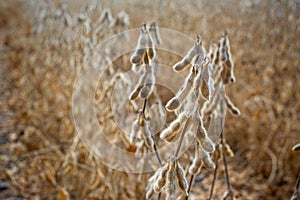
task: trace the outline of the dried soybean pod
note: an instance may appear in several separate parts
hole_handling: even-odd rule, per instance
[[[201,145],[205,151],[209,152],[211,153],[215,151],[215,145],[207,135],[205,138],[201,140]]]
[[[133,143],[135,137],[137,137],[139,130],[140,132],[140,127],[138,123],[138,119],[133,122],[130,134],[130,141],[129,139],[130,143]]]
[[[162,44],[162,40],[160,36],[159,30],[156,23],[154,22],[153,21],[150,25],[150,31],[154,33],[155,38],[158,45]]]
[[[233,103],[229,98],[230,97],[225,96],[225,100],[227,105],[227,107],[233,115],[240,115],[240,111]]]
[[[202,42],[200,40],[199,36],[197,36],[197,39],[193,46],[184,57],[181,61],[177,62],[173,67],[173,70],[176,71],[180,71],[184,69],[192,60],[194,57],[195,56],[200,52],[200,45],[202,48]]]
[[[193,74],[195,77],[193,81],[192,86],[187,96],[184,100],[184,104],[182,104],[180,108],[176,110],[180,113],[182,112],[183,113],[187,116],[185,117],[189,117],[195,113],[199,105],[200,96],[200,92],[199,88],[203,81],[202,80],[200,69],[200,67],[198,64],[194,64],[193,67]]]
[[[166,200],[176,200],[176,191],[175,168],[175,161],[170,161],[168,162],[169,166],[169,169],[166,175]]]
[[[204,111],[203,109],[203,113],[201,109],[201,116],[205,117],[204,118],[212,113],[217,107],[221,97],[221,94],[220,93],[216,91],[214,96],[212,97],[212,101],[209,103],[207,107],[206,106]]]
[[[230,146],[226,143],[223,145],[224,154],[225,152],[226,156],[233,157],[234,155],[234,154]]]
[[[137,45],[135,50],[133,54],[130,59],[130,62],[134,64],[138,64],[143,58],[144,55],[146,51],[147,39],[147,31],[145,26],[144,24],[141,30],[140,36],[139,36]]]
[[[151,187],[147,190],[146,195],[146,199],[150,199],[153,195],[154,194],[154,190],[153,187]]]
[[[228,60],[226,49],[227,49],[227,37],[225,36],[223,36],[220,41],[221,46],[220,47],[220,53],[221,61],[223,62],[227,60]]]
[[[184,170],[178,161],[176,161],[176,171],[177,183],[180,189],[184,192],[185,192],[185,195],[188,195],[188,182],[187,182]]]
[[[141,88],[140,93],[140,97],[143,99],[145,99],[149,97],[152,93],[154,86],[153,82],[151,83],[147,83]],[[151,78],[152,79],[154,79],[152,75]]]
[[[294,151],[300,151],[300,143],[298,144],[297,144],[291,149]]]
[[[175,141],[178,137],[179,136],[178,132],[179,133],[181,129],[181,123],[177,122],[175,122],[173,121],[170,126],[162,131],[160,135],[160,138],[167,141],[167,142],[171,142]]]
[[[180,102],[176,96],[174,97],[170,100],[167,102],[166,106],[165,106],[168,111],[172,111],[179,107],[180,106]]]
[[[149,126],[149,122],[145,120],[144,119],[143,127],[142,125],[141,130],[144,136],[143,138],[147,147],[150,148],[154,147],[153,146],[152,134]]]
[[[192,164],[189,169],[189,173],[192,174],[196,174],[201,170],[202,166],[202,162],[200,158],[196,157],[195,157],[192,163]]]
[[[191,68],[191,70],[188,76],[187,76],[183,85],[180,89],[176,94],[176,96],[179,100],[179,102],[183,102],[187,96],[193,85],[194,80],[197,74],[193,69],[195,68]]]
[[[209,50],[209,51],[208,55],[211,61],[213,61],[214,57],[214,55],[215,47],[213,43],[211,43]]]
[[[174,97],[170,100],[168,102],[166,106],[166,108],[168,111],[172,111],[178,108],[184,101],[188,95],[193,85],[194,79],[196,74],[194,73],[192,67],[189,74],[186,78],[184,83],[177,93],[176,93],[175,97]]]
[[[226,64],[222,66],[224,67],[223,68],[221,73],[222,79],[224,84],[228,84],[230,80],[231,76],[231,71],[230,67]]]
[[[139,86],[137,87],[136,87],[132,93],[130,95],[129,99],[132,100],[136,100],[139,94],[141,89],[142,89],[143,86]]]
[[[202,166],[202,157],[200,155],[200,148],[202,147],[199,147],[199,144],[196,140],[195,150],[195,154],[192,164],[189,169],[190,174],[196,174],[201,170]]]
[[[98,20],[97,19],[97,24],[101,24],[105,22],[106,21],[109,23],[107,24],[111,24],[113,22],[113,18],[111,12],[111,10],[107,8],[103,9],[103,10]]]
[[[210,170],[214,170],[216,167],[215,163],[211,160],[210,156],[203,158],[203,164],[206,168]]]
[[[216,49],[215,49],[213,62],[214,64],[214,65],[218,66],[219,64],[219,62],[220,58],[219,60],[220,54],[220,47],[219,49],[220,45],[220,43],[219,41]]]
[[[195,91],[199,89],[202,82],[202,75],[200,69],[201,71],[200,67],[201,68],[199,64],[194,64],[192,67],[193,77],[194,75],[194,77],[192,85],[194,89],[194,92],[197,93],[199,93]],[[196,96],[198,96],[197,94]]]
[[[142,131],[144,135],[145,145],[146,143],[147,147],[152,148],[154,144],[153,137],[152,139],[152,134],[150,129],[149,122],[147,121],[145,121],[145,125],[142,127]]]
[[[146,79],[147,73],[147,71],[145,71],[145,73],[140,77],[139,81],[136,86],[132,93],[130,94],[129,99],[131,100],[135,100],[138,96],[139,95],[141,90],[143,87],[144,83]]]
[[[200,115],[199,114],[196,118],[198,123],[198,125],[196,133],[196,138],[200,141],[207,137],[207,132],[204,126],[203,121]]]
[[[151,64],[147,63],[149,61],[148,58],[147,54],[145,54],[146,59],[144,59],[145,61],[146,72],[146,77],[143,88],[141,89],[140,93],[140,97],[143,99],[148,98],[151,94],[153,91],[155,84],[155,79],[154,70]]]
[[[167,162],[161,169],[157,179],[154,184],[154,191],[158,193],[159,192],[161,192],[162,188],[165,186],[166,182],[166,175],[169,169],[169,166]]]
[[[155,43],[149,31],[148,33],[148,49],[147,53],[150,60],[154,59],[156,56],[156,52]]]
[[[214,66],[217,66],[218,62],[217,64],[218,51],[218,47],[217,44],[213,43],[212,44],[210,50],[210,58],[212,62],[213,67]]]
[[[234,65],[232,59],[230,48],[230,43],[227,35],[227,31],[225,34],[226,34],[227,43],[226,44],[226,52],[227,60],[225,64],[229,67],[230,71],[230,80],[231,82],[235,82],[236,78],[235,80],[234,71]]]
[[[209,88],[205,81],[202,81],[201,87],[200,91],[201,89],[201,96],[206,100],[210,99],[209,98],[210,92],[209,93]]]
[[[140,137],[140,134],[142,130],[142,127],[145,125],[143,117],[143,113],[142,110],[139,110],[139,112],[137,116],[137,119],[133,122],[130,135],[130,143],[132,143],[133,142],[135,137]]]
[[[140,109],[138,113],[137,119],[138,123],[138,124],[140,127],[145,125],[144,115],[142,110]]]
[[[218,144],[216,150],[215,157],[216,155],[216,161],[219,162],[222,158],[223,155],[222,154],[223,149],[222,144]]]
[[[202,162],[205,167],[210,170],[214,170],[216,166],[215,165],[215,164],[212,160],[208,152],[207,153],[204,149],[200,148],[200,149],[202,156]]]
[[[215,81],[213,77],[213,71],[214,69],[212,64],[210,63],[209,63],[207,68],[208,76],[207,82],[209,93],[208,100],[210,101],[212,98],[213,94],[215,90],[214,83],[215,85]]]
[[[183,59],[175,64],[174,63],[173,70],[175,71],[179,71],[183,70],[186,66],[190,64],[190,61],[184,58],[185,59]]]

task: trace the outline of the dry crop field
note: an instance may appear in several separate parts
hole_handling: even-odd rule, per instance
[[[192,200],[213,199],[269,200],[300,199],[299,173],[300,169],[300,104],[300,2],[296,0],[260,0],[250,1],[226,0],[222,1],[212,0],[194,1],[175,0],[135,1],[65,0],[0,0],[0,199],[86,199],[93,200],[138,199],[188,199]]]

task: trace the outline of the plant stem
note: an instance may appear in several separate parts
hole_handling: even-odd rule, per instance
[[[161,191],[158,195],[158,200],[160,200],[161,196]]]
[[[216,156],[215,161],[216,167],[214,171],[214,174],[212,183],[210,193],[209,199],[207,200],[211,200],[213,196],[214,188],[217,177],[218,163],[217,157]]]
[[[225,155],[224,151],[222,151],[223,160],[225,169],[226,181],[228,189],[228,191],[232,191],[232,189],[229,177],[229,173],[227,163],[226,153]],[[223,131],[222,129],[221,136],[221,144],[224,145],[224,140]]]
[[[145,116],[145,112],[147,105],[147,103],[148,99],[146,98],[143,103],[143,106],[142,111],[144,116]]]
[[[151,135],[153,142],[153,147],[157,158],[160,165],[163,166],[163,164],[160,156],[157,150],[156,144],[154,138],[152,134]]]
[[[190,180],[188,188],[188,192],[186,198],[186,200],[188,200],[189,195],[191,190],[191,188],[193,184],[194,178],[194,174],[192,174]]]
[[[296,184],[296,190],[298,190],[300,186],[300,175],[299,173],[298,178]]]

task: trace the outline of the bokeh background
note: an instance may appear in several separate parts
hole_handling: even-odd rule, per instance
[[[156,21],[159,27],[174,29],[194,38],[196,34],[200,35],[207,49],[211,41],[217,41],[226,29],[228,31],[235,68],[236,83],[227,90],[228,94],[241,111],[241,117],[226,116],[225,131],[227,141],[235,152],[235,157],[229,159],[229,168],[233,188],[238,199],[288,199],[292,195],[297,176],[300,170],[300,156],[291,150],[293,145],[300,142],[300,6],[299,0],[240,1],[236,0],[170,1],[123,1],[119,0],[105,1],[62,1],[0,0],[0,158],[0,199],[144,199],[144,191],[149,174],[128,174],[108,168],[92,156],[76,136],[76,130],[73,121],[71,104],[73,88],[77,70],[82,64],[87,51],[95,46],[110,35],[126,29],[137,28],[145,22]],[[89,19],[94,31],[97,27],[97,22],[104,8],[109,8],[115,19],[122,10],[128,14],[130,24],[118,27],[104,26],[92,42],[86,39],[90,39],[85,17]],[[195,199],[205,199],[208,195],[212,174],[205,171],[196,179],[191,196]],[[215,199],[219,199],[225,187],[223,168],[221,170],[216,187]],[[119,61],[125,69],[130,67],[129,62]],[[168,61],[173,65],[179,58],[172,57]],[[136,38],[131,38],[129,42],[136,43]],[[175,44],[181,42],[172,37]]]

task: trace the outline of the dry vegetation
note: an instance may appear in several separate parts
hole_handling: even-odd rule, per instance
[[[68,1],[64,4],[54,1],[46,5],[46,1],[12,0],[14,1],[0,1],[0,89],[1,95],[0,112],[0,199],[144,199],[148,180],[152,173],[140,174],[128,174],[109,168],[92,156],[77,137],[71,108],[73,87],[77,69],[83,65],[87,53],[109,35],[127,29],[140,27],[144,22],[156,21],[159,26],[177,30],[194,38],[198,33],[204,42],[204,47],[208,49],[211,41],[220,39],[224,30],[228,31],[237,81],[226,90],[228,95],[241,111],[241,117],[227,116],[224,129],[227,141],[235,153],[235,157],[227,159],[231,183],[237,199],[287,199],[291,197],[299,172],[300,155],[292,151],[292,147],[300,141],[300,66],[300,4],[297,0],[287,1],[240,1],[236,0],[216,1],[156,1],[152,2],[132,1],[106,1],[96,4],[80,1]],[[204,199],[208,197],[213,176],[210,171],[204,170],[195,179],[191,194],[191,199]],[[98,121],[108,123],[106,129],[115,130],[108,118],[104,117],[103,109],[108,101],[100,91],[112,92],[110,88],[97,88],[95,99]],[[116,60],[110,70],[105,73],[106,77],[113,77],[115,73],[130,69],[130,54]],[[215,187],[214,199],[220,199],[226,189],[225,172],[221,163],[219,174]],[[171,66],[179,60],[178,56],[170,55],[158,50],[159,57],[168,60],[165,64]],[[110,21],[109,12],[103,8],[110,8],[113,18],[125,22],[124,11],[128,14],[130,23],[118,23]],[[109,61],[104,52],[95,52],[102,66]],[[178,49],[184,51],[191,48],[182,46],[176,38],[169,38]],[[165,104],[173,95],[165,91],[161,101]],[[130,38],[131,47],[135,45],[137,38]],[[127,150],[134,151],[135,146],[129,145]],[[113,47],[108,51],[114,51]]]

